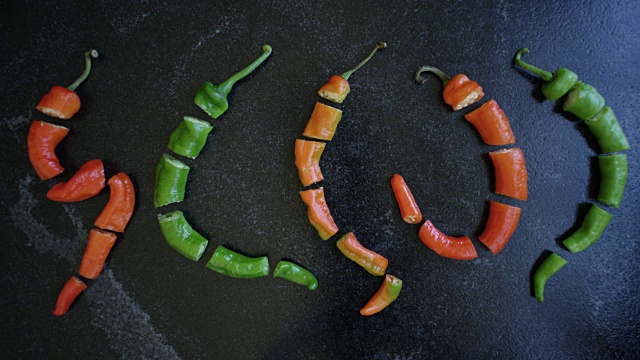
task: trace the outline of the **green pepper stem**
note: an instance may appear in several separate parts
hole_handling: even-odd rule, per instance
[[[525,62],[521,60],[521,56],[529,52],[529,48],[521,48],[517,53],[514,60],[516,64],[524,69],[537,75],[545,81],[549,81],[553,79],[554,75],[550,72],[536,67]]]
[[[72,84],[67,87],[67,89],[73,91],[89,76],[91,68],[92,63],[90,58],[98,58],[99,54],[97,50],[91,49],[84,54],[85,60],[85,69],[78,79]]]
[[[426,72],[430,72],[438,76],[441,80],[443,84],[443,86],[446,86],[450,79],[450,77],[448,76],[443,72],[437,68],[429,66],[422,66],[421,68],[417,70],[415,75],[415,79],[418,83],[422,84],[427,81],[426,78],[421,76],[421,73]]]
[[[384,42],[379,42],[368,56],[358,64],[354,68],[340,75],[346,80],[356,71],[364,65],[371,59],[378,49],[386,48],[387,44]]]
[[[250,64],[250,65],[231,76],[230,78],[218,85],[218,89],[226,95],[228,95],[232,88],[235,83],[248,75],[252,72],[268,58],[272,52],[272,47],[266,44],[262,46],[264,53],[258,58]]]

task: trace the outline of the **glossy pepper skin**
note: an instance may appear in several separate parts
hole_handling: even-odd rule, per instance
[[[454,111],[460,110],[480,100],[485,95],[481,86],[476,82],[469,79],[466,75],[462,74],[455,75],[453,78],[449,78],[445,73],[435,67],[427,66],[423,66],[415,73],[415,79],[418,83],[422,84],[428,80],[420,75],[424,72],[430,72],[438,76],[441,80],[444,86],[443,95],[444,102],[453,107]]]
[[[319,162],[327,143],[321,142],[297,139],[295,143],[295,148],[294,152],[295,158],[295,163],[298,170],[300,180],[303,186],[308,186],[318,182],[324,179],[319,164]]]
[[[594,204],[593,204],[584,219],[580,227],[562,243],[573,253],[577,253],[586,249],[595,243],[601,236],[612,218],[612,215]]]
[[[167,154],[163,154],[156,168],[156,179],[154,197],[154,206],[157,208],[169,204],[184,201],[186,185],[190,168],[184,163]]]
[[[422,221],[422,214],[409,188],[401,175],[397,174],[394,174],[391,179],[391,186],[400,210],[403,221],[409,224],[417,224]]]
[[[595,135],[599,144],[602,153],[612,153],[631,149],[629,143],[612,109],[608,106],[604,106],[595,116],[584,121],[591,133]]]
[[[91,58],[97,58],[99,53],[95,50],[90,50],[84,53],[85,61],[85,69],[81,76],[72,84],[66,88],[59,86],[53,86],[49,92],[44,95],[36,107],[37,110],[47,115],[61,119],[69,119],[78,112],[81,106],[80,98],[74,91],[89,75],[91,68]]]
[[[88,242],[80,267],[79,274],[84,277],[90,279],[95,279],[102,271],[107,257],[116,241],[117,236],[111,232],[94,229],[90,233]]]
[[[528,197],[528,173],[526,167],[525,158],[520,148],[511,148],[492,152],[489,153],[491,159],[494,166],[496,180],[495,181],[495,193],[505,195],[516,199],[525,201]]]
[[[31,125],[27,140],[28,153],[30,161],[40,179],[43,180],[50,179],[63,172],[64,168],[60,164],[58,158],[55,153],[55,149],[60,142],[64,139],[69,132],[68,128],[36,120]]]
[[[388,274],[385,277],[384,281],[380,288],[360,311],[361,316],[371,316],[381,311],[395,301],[399,295],[403,284],[402,280],[392,275]]]
[[[545,286],[549,278],[556,273],[567,264],[566,260],[554,253],[552,253],[544,260],[536,271],[534,277],[534,290],[535,298],[540,302],[544,302],[544,292]]]
[[[494,201],[490,201],[490,210],[488,219],[482,234],[477,237],[484,245],[488,247],[495,256],[502,250],[513,234],[516,229],[521,215],[522,209],[517,207],[512,206]]]
[[[194,159],[197,157],[206,143],[208,135],[214,127],[207,122],[190,116],[185,116],[182,122],[170,136],[168,148],[177,154]]]
[[[565,95],[578,81],[578,76],[571,71],[565,68],[559,68],[553,73],[540,69],[521,60],[521,56],[529,52],[528,48],[522,48],[517,53],[514,60],[516,65],[541,77],[544,82],[541,89],[544,96],[550,101],[554,101]]]
[[[575,115],[582,120],[587,120],[593,117],[604,107],[605,103],[604,99],[593,86],[584,83],[579,80],[571,89],[563,105],[563,110],[567,111]]]
[[[175,211],[162,215],[158,215],[158,220],[161,231],[168,245],[185,257],[194,261],[198,261],[204,252],[209,242],[192,228],[185,218],[181,211]]]
[[[326,203],[323,186],[317,189],[311,189],[300,192],[301,197],[303,201],[308,207],[308,217],[310,222],[316,229],[323,240],[326,240],[337,233],[339,229],[336,225]]]
[[[600,188],[599,190],[598,201],[606,205],[619,208],[621,203],[628,176],[628,167],[627,156],[624,154],[615,154],[611,155],[601,156],[598,157],[601,176]]]
[[[348,258],[364,268],[369,273],[376,276],[381,276],[385,274],[388,264],[388,260],[384,257],[373,251],[366,248],[360,244],[353,233],[349,232],[340,239],[338,241],[336,245],[343,254]]]
[[[319,102],[316,102],[314,109],[305,129],[303,132],[303,136],[315,139],[330,141],[334,136],[342,116],[342,111]]]
[[[471,123],[478,131],[485,143],[491,145],[501,145],[514,144],[516,140],[507,117],[496,101],[492,99],[481,106],[465,115],[465,119]]]
[[[126,173],[122,172],[109,179],[108,184],[110,188],[110,196],[107,204],[95,221],[94,225],[100,228],[117,232],[123,232],[133,213],[135,206],[135,188],[129,177]]]
[[[87,287],[85,283],[76,276],[72,276],[65,284],[60,293],[57,300],[55,307],[52,312],[54,316],[61,316],[65,314],[73,303],[79,294],[83,292]]]
[[[272,52],[272,48],[265,44],[263,47],[263,54],[248,66],[230,77],[230,78],[216,86],[209,82],[204,82],[197,91],[194,102],[211,117],[216,119],[224,113],[229,107],[227,97],[235,83],[248,75],[252,72],[268,58]]]
[[[46,195],[48,199],[59,202],[76,202],[84,200],[97,195],[105,186],[104,166],[100,159],[95,159],[87,162],[66,182],[59,183],[52,187]]]
[[[218,246],[210,260],[207,262],[206,267],[221,274],[232,277],[239,278],[255,278],[269,275],[269,265],[268,258],[265,256],[253,258],[245,256],[228,249],[223,246]]]
[[[315,276],[308,270],[304,268],[299,265],[286,261],[280,261],[275,268],[273,276],[282,278],[295,283],[305,286],[310,290],[315,290],[318,286],[318,282]]]
[[[455,237],[446,235],[436,228],[431,221],[426,220],[423,224],[419,232],[419,237],[423,244],[438,254],[443,257],[459,260],[471,260],[477,258],[477,253],[471,241],[468,236]]]

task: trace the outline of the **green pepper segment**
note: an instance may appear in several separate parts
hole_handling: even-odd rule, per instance
[[[299,265],[286,261],[280,261],[275,268],[273,276],[282,278],[301,285],[307,286],[309,290],[315,290],[318,286],[318,282],[315,276],[308,270],[304,268]]]
[[[224,113],[229,107],[227,97],[235,83],[245,77],[252,72],[270,56],[272,49],[270,46],[265,44],[263,47],[263,54],[248,66],[230,77],[230,78],[216,86],[209,82],[204,82],[197,91],[194,102],[210,116],[216,119]]]
[[[601,156],[598,157],[601,176],[600,191],[599,189],[598,201],[604,204],[618,208],[620,206],[628,176],[628,167],[627,156],[624,154],[615,154],[611,155]]]
[[[612,218],[613,216],[593,203],[581,226],[571,235],[563,241],[563,244],[573,253],[581,252],[589,247],[599,239]]]
[[[238,278],[255,278],[265,276],[269,274],[269,265],[268,258],[265,256],[253,258],[245,256],[221,246],[218,246],[210,260],[207,262],[206,267],[219,273],[228,276]]]
[[[194,159],[197,157],[206,143],[208,135],[214,127],[207,122],[196,118],[195,117],[185,116],[182,122],[171,135],[168,145],[168,148],[177,154]]]
[[[175,211],[163,215],[161,214],[157,215],[161,231],[168,245],[190,260],[197,261],[200,259],[208,244],[208,241],[193,229],[186,219],[181,211]]]
[[[163,154],[156,168],[156,179],[154,195],[154,206],[157,208],[172,203],[184,201],[185,190],[190,167],[181,161],[167,154]]]
[[[540,302],[544,302],[544,291],[546,283],[550,277],[560,270],[563,267],[567,264],[567,261],[560,256],[552,252],[541,264],[536,271],[534,277],[534,288],[535,298]]]
[[[578,81],[578,76],[573,72],[565,68],[559,68],[553,73],[540,69],[521,60],[521,56],[529,52],[528,48],[522,48],[517,53],[515,57],[515,63],[522,68],[537,75],[542,78],[544,82],[541,88],[543,94],[549,101],[554,101],[565,95]]]
[[[601,149],[601,153],[611,153],[630,149],[629,143],[621,127],[618,122],[617,118],[612,110],[609,106],[605,106],[593,117],[585,120],[585,123],[589,129],[596,137]]]
[[[604,107],[605,103],[604,99],[593,86],[587,84],[580,81],[578,81],[571,89],[563,105],[564,110],[572,113],[582,120],[586,120],[593,117]]]

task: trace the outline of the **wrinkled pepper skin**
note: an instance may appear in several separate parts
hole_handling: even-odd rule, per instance
[[[65,284],[60,293],[57,300],[56,305],[52,312],[54,316],[61,316],[65,314],[73,303],[77,297],[81,293],[87,288],[86,284],[76,276],[72,276]]]
[[[261,277],[269,275],[269,264],[268,259],[266,256],[251,258],[228,249],[223,246],[218,246],[210,260],[207,262],[206,267],[221,274],[232,277],[245,279]]]
[[[586,249],[595,243],[599,239],[611,220],[612,219],[612,215],[594,204],[593,204],[584,219],[580,227],[562,243],[573,253],[577,253]]]
[[[491,152],[489,154],[494,166],[495,174],[495,193],[511,197],[519,200],[526,201],[528,197],[528,173],[526,167],[525,159],[522,151],[518,148],[512,148]]]
[[[401,279],[389,274],[386,274],[384,281],[380,288],[360,311],[361,316],[371,316],[383,310],[396,300],[401,291],[403,283]]]
[[[342,111],[319,102],[316,102],[314,109],[302,135],[309,138],[328,141],[332,140],[334,136],[342,116]]]
[[[570,91],[578,81],[578,76],[573,72],[565,68],[559,68],[553,73],[540,69],[521,60],[521,56],[529,52],[528,48],[522,48],[517,53],[514,60],[516,65],[524,69],[537,75],[542,78],[544,82],[541,88],[542,93],[548,100],[553,101],[557,100]]]
[[[563,105],[563,110],[567,111],[575,115],[582,120],[587,120],[593,117],[604,107],[605,103],[604,99],[593,86],[584,83],[579,80],[570,91]]]
[[[631,149],[629,143],[612,109],[608,106],[604,106],[595,116],[584,121],[592,134],[594,134],[598,142],[602,153],[612,153]]]
[[[484,245],[488,247],[495,256],[501,251],[512,236],[516,229],[522,212],[521,208],[516,207],[494,201],[490,201],[490,210],[488,219],[482,234],[477,237]]]
[[[64,171],[64,167],[62,167],[55,153],[55,149],[60,142],[64,139],[69,132],[68,128],[37,120],[31,124],[27,140],[27,146],[30,161],[40,179],[45,180],[52,178],[56,176]]]
[[[98,159],[94,159],[87,162],[66,182],[59,183],[52,187],[46,195],[48,199],[59,202],[78,202],[92,197],[98,194],[105,186],[105,182],[104,167],[102,161]]]
[[[419,232],[419,237],[423,244],[432,250],[437,254],[443,257],[459,260],[471,260],[477,258],[477,253],[471,241],[468,236],[455,237],[446,235],[440,231],[433,225],[431,221],[426,220],[423,224]]]
[[[300,192],[301,197],[303,201],[308,207],[308,217],[310,222],[316,229],[321,238],[325,240],[336,234],[339,230],[335,223],[327,205],[323,187],[316,189],[311,189]]]
[[[194,159],[199,155],[206,143],[208,135],[214,127],[207,122],[190,116],[185,116],[182,122],[170,136],[168,148],[177,154]]]
[[[192,228],[185,218],[181,211],[175,211],[163,215],[161,214],[157,216],[161,231],[168,245],[185,257],[193,261],[198,261],[204,252],[209,242]]]
[[[305,286],[310,290],[315,290],[318,286],[318,282],[315,276],[308,270],[304,268],[299,265],[286,261],[280,261],[275,268],[273,276],[282,278],[295,283]]]
[[[319,162],[327,143],[321,142],[297,139],[295,143],[294,156],[295,154],[295,163],[298,170],[300,180],[303,186],[308,186],[318,182],[324,179],[319,164]]]
[[[330,101],[341,104],[346,98],[350,91],[350,86],[348,81],[342,77],[337,75],[333,75],[326,84],[322,86],[318,92],[318,95],[323,98]]]
[[[598,201],[606,205],[619,208],[621,203],[628,176],[628,165],[627,156],[624,154],[615,154],[611,155],[601,156],[598,157],[601,176],[600,188],[599,190]]]
[[[102,271],[107,257],[116,241],[117,236],[111,232],[94,229],[90,233],[88,242],[80,267],[79,274],[84,277],[90,279],[96,279]]]
[[[185,193],[190,167],[181,161],[167,154],[163,154],[161,159],[156,168],[156,179],[154,197],[154,205],[156,208],[173,203],[180,202],[184,200]]]
[[[354,234],[351,232],[344,235],[336,244],[340,251],[348,258],[364,268],[369,273],[376,276],[381,276],[385,274],[388,264],[388,260],[384,257],[373,251],[366,248],[359,243]]]
[[[403,221],[409,224],[417,224],[422,221],[422,214],[412,194],[403,177],[397,173],[392,176],[391,183],[392,189],[400,210]]]
[[[110,196],[107,204],[95,221],[94,225],[102,229],[118,232],[123,232],[133,213],[135,206],[135,188],[129,177],[126,173],[122,172],[109,179],[108,184],[110,188]]]
[[[544,292],[545,286],[549,278],[556,273],[566,265],[566,260],[554,253],[552,253],[544,260],[536,271],[534,277],[534,290],[535,298],[540,302],[544,302]]]
[[[443,98],[446,103],[452,107],[454,111],[460,110],[480,100],[485,95],[481,86],[476,82],[469,79],[465,74],[457,74],[446,83],[443,92]]]
[[[465,119],[471,123],[478,131],[485,143],[491,145],[501,145],[514,144],[516,140],[507,117],[496,101],[493,99],[465,115]]]

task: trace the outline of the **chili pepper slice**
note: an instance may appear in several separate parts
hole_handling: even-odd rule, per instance
[[[298,170],[300,180],[304,186],[309,186],[324,179],[319,164],[320,159],[322,154],[325,149],[326,143],[321,142],[297,139],[295,145],[295,163]]]
[[[255,278],[265,276],[269,274],[269,265],[268,258],[265,256],[254,258],[239,254],[220,245],[216,249],[211,259],[207,262],[206,267],[219,273],[228,276],[238,278]]]
[[[343,254],[349,259],[361,266],[368,272],[373,275],[378,276],[384,275],[389,261],[384,257],[373,251],[366,248],[360,244],[353,233],[354,232],[349,232],[339,239],[336,245]]]
[[[529,52],[528,48],[522,48],[517,53],[514,60],[516,65],[541,77],[544,82],[541,88],[543,94],[549,101],[554,101],[565,95],[578,81],[578,76],[571,71],[565,68],[558,68],[553,73],[540,69],[521,60],[521,56]]]
[[[614,155],[600,156],[598,157],[601,176],[600,188],[598,197],[598,201],[604,204],[618,208],[621,207],[620,206],[628,176],[628,167],[627,156],[624,154],[612,154]]]
[[[60,164],[58,158],[55,153],[55,149],[60,142],[64,139],[69,132],[68,128],[37,120],[32,122],[28,136],[27,141],[28,152],[30,161],[40,179],[45,180],[52,178],[63,172],[64,168]]]
[[[476,82],[471,80],[464,74],[459,74],[450,79],[444,72],[434,67],[428,66],[423,66],[415,73],[415,79],[418,83],[422,84],[428,80],[420,75],[424,72],[430,72],[438,76],[443,83],[444,88],[443,93],[444,101],[456,111],[468,106],[480,100],[485,95],[480,85]]]
[[[161,214],[157,215],[161,231],[168,245],[185,257],[194,261],[198,261],[204,252],[209,242],[192,228],[185,218],[181,211],[174,211],[163,215]]]
[[[76,276],[72,276],[65,284],[60,293],[57,300],[56,305],[52,312],[56,316],[61,316],[65,314],[68,310],[79,294],[83,292],[87,287],[85,283]]]
[[[495,256],[499,253],[510,239],[517,227],[521,214],[523,209],[494,201],[490,201],[490,210],[488,219],[482,234],[477,237],[483,244],[489,248]]]
[[[231,76],[231,77],[215,87],[211,82],[204,82],[198,90],[194,99],[195,104],[199,106],[203,110],[210,116],[215,119],[222,115],[229,107],[227,97],[235,83],[248,75],[252,72],[268,58],[272,52],[272,48],[265,44],[263,47],[263,54],[249,65],[245,68]]]
[[[629,143],[612,109],[608,106],[604,106],[595,116],[584,121],[589,129],[596,137],[602,153],[611,153],[630,149]]]
[[[491,152],[489,153],[495,169],[495,193],[525,201],[528,197],[528,174],[523,153],[520,148],[512,148]]]
[[[50,189],[46,195],[48,199],[60,202],[78,202],[92,197],[98,194],[105,186],[104,166],[100,159],[95,159],[87,162],[66,182],[62,182],[57,184]]]
[[[342,111],[319,102],[316,102],[314,109],[305,129],[303,135],[310,138],[329,141],[334,137],[339,122],[340,122],[342,115]]]
[[[426,246],[441,256],[448,258],[459,260],[471,260],[477,258],[477,253],[471,241],[468,236],[455,237],[446,235],[437,229],[430,220],[426,220],[423,224],[419,232],[419,238]]]
[[[379,42],[368,56],[352,69],[340,75],[333,75],[326,84],[322,86],[318,93],[319,96],[330,101],[337,103],[342,103],[350,91],[350,86],[348,80],[351,75],[365,64],[371,59],[378,49],[386,48],[387,44],[383,42]]]
[[[392,275],[387,274],[382,285],[376,293],[371,298],[364,307],[360,310],[360,314],[364,316],[371,316],[381,311],[395,301],[399,295],[403,284],[402,280]]]
[[[169,141],[168,148],[177,154],[194,159],[197,157],[206,143],[208,135],[213,128],[213,126],[207,122],[196,118],[195,117],[185,116],[182,122],[171,135]]]
[[[555,253],[552,253],[544,260],[536,271],[534,277],[534,290],[535,298],[540,302],[544,302],[544,292],[545,286],[549,278],[557,272],[567,264],[567,261],[560,256]]]
[[[80,267],[79,274],[84,277],[90,279],[95,279],[102,272],[105,261],[109,254],[117,238],[115,234],[103,230],[93,229],[90,233],[88,242]]]
[[[108,184],[110,188],[110,197],[107,204],[95,221],[94,225],[102,229],[110,230],[118,232],[123,232],[131,217],[135,206],[135,189],[129,177],[126,173],[122,172],[109,179]]]
[[[563,241],[563,244],[573,253],[581,252],[595,243],[601,236],[612,218],[612,215],[594,204],[593,204],[584,219],[580,227],[571,235]]]
[[[50,116],[62,119],[69,119],[78,112],[81,106],[80,98],[74,91],[89,75],[91,68],[91,58],[98,58],[98,51],[92,49],[84,53],[85,63],[85,69],[79,78],[72,84],[66,88],[57,85],[52,87],[50,91],[42,97],[36,108],[39,111]]]
[[[605,103],[604,99],[593,86],[587,84],[580,81],[578,81],[571,89],[563,105],[563,110],[572,113],[582,120],[587,120],[593,117],[604,107]]]
[[[391,179],[391,183],[392,189],[400,210],[403,221],[409,224],[416,224],[422,221],[422,214],[409,188],[401,175],[397,174],[394,174]]]
[[[156,179],[154,197],[154,206],[157,208],[169,204],[183,201],[190,167],[181,161],[167,154],[163,154],[161,159],[156,168]]]
[[[501,145],[514,144],[516,140],[511,128],[509,121],[505,114],[496,101],[492,99],[478,108],[465,115],[465,119],[475,126],[485,143],[491,145]]]
[[[337,233],[338,229],[332,217],[326,202],[323,187],[316,189],[311,189],[299,192],[303,201],[308,207],[308,217],[310,222],[317,230],[320,236],[324,240],[326,240]]]
[[[308,270],[304,268],[299,265],[286,261],[280,261],[277,265],[274,271],[274,277],[279,277],[304,286],[307,286],[309,290],[315,290],[318,286],[318,282],[315,276]]]

